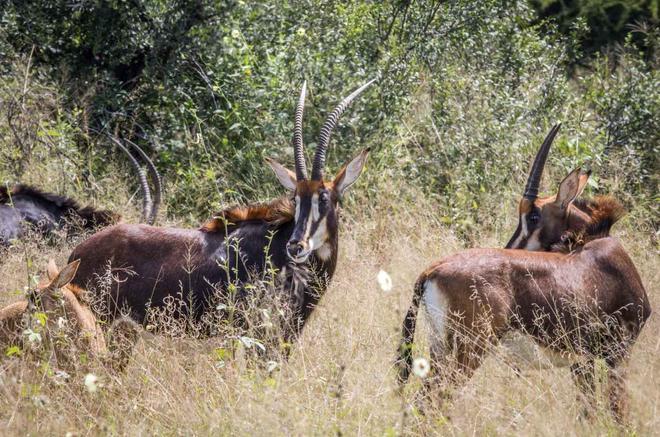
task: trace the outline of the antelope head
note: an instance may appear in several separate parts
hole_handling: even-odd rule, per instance
[[[50,260],[48,264],[47,273],[48,279],[44,279],[37,287],[28,294],[28,311],[42,311],[47,314],[47,327],[49,331],[59,330],[59,319],[71,320],[77,327],[76,333],[83,339],[86,345],[93,354],[101,356],[107,353],[104,336],[102,331],[89,307],[81,303],[77,295],[68,287],[78,271],[80,260],[73,261],[59,271],[54,261]]]
[[[537,154],[528,178],[523,196],[519,204],[519,225],[507,245],[506,249],[522,249],[536,251],[550,250],[553,245],[561,241],[563,236],[568,231],[578,230],[587,226],[590,221],[590,216],[572,204],[582,192],[585,187],[591,171],[584,171],[578,168],[569,173],[560,184],[557,194],[545,197],[538,196],[541,178],[550,147],[561,125],[557,124],[551,130],[546,137]]]
[[[324,169],[326,154],[331,134],[341,115],[353,100],[376,80],[373,79],[355,90],[348,96],[330,113],[321,129],[312,169],[311,178],[308,178],[303,148],[302,126],[306,87],[304,82],[296,110],[293,142],[295,158],[295,173],[270,158],[268,162],[281,184],[292,193],[295,204],[294,229],[286,247],[288,257],[295,263],[304,263],[314,251],[321,260],[326,260],[331,256],[338,226],[338,208],[339,202],[346,190],[356,181],[364,166],[369,150],[364,150],[342,167],[332,180],[324,180]]]
[[[80,263],[80,260],[73,261],[59,272],[52,259],[47,266],[48,279],[41,281],[37,287],[28,294],[28,301],[31,308],[38,308],[48,313],[53,312],[57,312],[65,301],[61,289],[69,284],[74,278]]]

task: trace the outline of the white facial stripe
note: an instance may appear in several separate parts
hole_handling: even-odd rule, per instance
[[[317,250],[316,248],[316,254],[318,258],[324,261],[328,260],[331,257],[332,253],[332,249],[330,243],[325,242],[327,243],[322,244]]]
[[[312,227],[313,223],[318,220],[320,215],[318,207],[318,194],[314,194],[312,197],[310,211],[310,216],[307,217],[307,221],[305,225],[304,241],[308,241],[311,247],[311,241],[309,241]],[[312,247],[309,248],[311,251]]]
[[[295,221],[298,221],[300,214],[300,198],[301,197],[297,196],[295,198]]]
[[[311,208],[312,216],[312,217],[314,221],[318,221],[320,216],[319,208],[318,203],[319,197],[317,193],[315,193],[312,198]]]
[[[326,222],[326,218],[324,217],[316,229],[313,236],[309,240],[309,246],[310,250],[314,250],[316,248],[320,248],[324,244],[327,235]]]
[[[330,256],[332,251],[327,242],[327,221],[326,217],[321,218],[319,207],[319,195],[316,193],[312,195],[309,214],[306,218],[307,220],[303,227],[305,229],[302,241],[306,243],[307,254],[315,250],[319,251],[318,255],[325,260]],[[300,220],[300,198],[296,195],[296,221]],[[312,228],[314,228],[313,235],[312,235]]]
[[[527,221],[526,219],[527,213],[523,213],[521,216],[521,221],[522,225],[521,236],[522,238],[526,238],[528,236],[528,232]]]
[[[540,236],[540,229],[536,229],[538,230],[535,230],[527,241],[525,248],[527,250],[533,251],[541,249]]]
[[[310,213],[307,218],[307,221],[305,225],[304,241],[308,241],[311,232],[311,228],[313,223],[313,219],[312,218],[313,213],[311,210]],[[313,209],[313,201],[310,209],[314,210]]]
[[[520,218],[522,224],[521,229],[521,231],[515,241],[512,243],[511,247],[516,248],[517,248],[523,239],[527,237],[528,232],[526,216],[528,214],[524,213],[523,213]]]

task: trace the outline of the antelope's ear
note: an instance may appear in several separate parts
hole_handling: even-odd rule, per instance
[[[580,172],[579,179],[578,193],[576,197],[580,196],[584,190],[588,182],[591,172],[590,168],[589,170],[584,170]]]
[[[48,262],[47,267],[47,275],[49,280],[52,281],[56,278],[59,273],[59,271],[54,259],[50,258]]]
[[[363,169],[368,155],[371,149],[365,149],[348,163],[341,168],[334,179],[333,184],[338,193],[341,195],[357,180]]]
[[[580,168],[574,170],[561,182],[555,203],[564,211],[577,197],[582,192],[586,185],[590,173],[583,173]]]
[[[52,280],[51,286],[58,289],[63,287],[70,283],[73,279],[78,269],[80,262],[80,258],[70,263],[60,271],[58,275]]]
[[[267,163],[268,163],[275,173],[276,176],[282,185],[287,189],[291,191],[295,191],[297,182],[295,173],[289,170],[281,164],[270,158],[266,158]]]

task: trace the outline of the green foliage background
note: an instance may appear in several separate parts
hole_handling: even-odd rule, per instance
[[[565,123],[551,158],[549,180],[556,181],[571,168],[588,160],[596,171],[592,191],[614,192],[642,216],[657,224],[658,142],[660,103],[657,64],[657,2],[562,2],[493,1],[418,1],[348,2],[332,1],[114,0],[85,1],[5,0],[0,17],[1,151],[0,175],[6,182],[23,180],[27,161],[57,159],[60,171],[73,175],[76,189],[112,193],[97,182],[115,169],[106,162],[117,151],[95,131],[108,130],[144,145],[166,178],[168,214],[196,223],[224,203],[269,198],[281,191],[262,161],[269,155],[291,165],[290,141],[296,96],[303,80],[308,80],[309,91],[304,136],[311,151],[321,122],[340,98],[371,77],[380,77],[376,86],[360,98],[344,116],[332,142],[328,166],[333,170],[362,147],[373,147],[369,168],[352,200],[374,205],[388,195],[404,205],[423,196],[433,202],[438,218],[468,237],[475,224],[495,227],[497,214],[483,214],[514,198],[521,187],[533,153],[552,123]],[[381,202],[391,209],[396,202]]]

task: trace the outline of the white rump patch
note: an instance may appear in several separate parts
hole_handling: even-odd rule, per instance
[[[431,348],[439,348],[443,349],[447,336],[447,330],[449,303],[447,298],[437,286],[433,280],[427,280],[424,286],[425,291],[423,296],[428,320],[432,327],[431,344]]]

